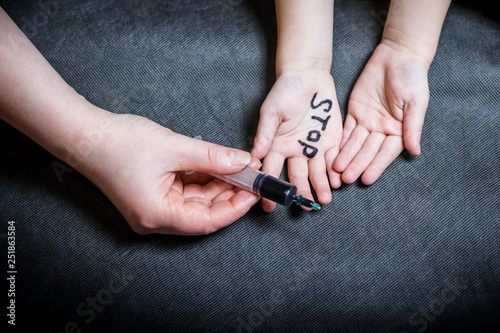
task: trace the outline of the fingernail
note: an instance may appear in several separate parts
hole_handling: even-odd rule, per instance
[[[231,150],[230,155],[230,161],[232,165],[239,167],[246,166],[250,163],[251,159],[251,154],[247,152],[236,150]]]

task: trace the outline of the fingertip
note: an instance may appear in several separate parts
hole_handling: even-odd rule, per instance
[[[265,157],[270,148],[270,145],[267,145],[267,146],[259,142],[262,141],[257,139],[257,137],[252,148],[251,153],[252,156],[260,160],[261,159]]]
[[[249,193],[249,196],[246,198],[245,203],[251,207],[255,205],[260,199],[260,196],[257,195],[252,193]]]
[[[322,204],[327,204],[331,202],[332,198],[331,192],[328,190],[322,190],[321,192],[317,193],[318,199],[318,201]]]
[[[367,168],[365,170],[362,176],[361,181],[366,185],[371,185],[382,175],[384,171],[397,157],[400,154],[404,147],[402,138],[398,136],[388,136],[384,141],[378,153]]]
[[[250,205],[250,207],[254,205],[259,201],[261,197],[258,195],[254,193],[241,189],[237,188],[236,190],[236,194],[234,195],[237,195],[242,198],[241,201],[246,205]]]
[[[233,174],[242,171],[251,162],[252,158],[251,154],[245,151],[239,150],[204,142],[200,142],[198,147],[192,151],[184,150],[178,157],[180,167],[179,167],[178,171],[190,170],[220,175],[224,175]]]
[[[419,156],[421,154],[421,150],[420,146],[416,146],[418,147],[411,150],[408,150],[410,153],[411,154],[414,156]]]
[[[225,227],[231,224],[246,214],[258,201],[260,197],[252,193],[242,190],[232,194],[229,198],[215,202],[209,207],[210,212],[210,216],[204,225],[213,227],[215,229],[208,231],[210,233]],[[205,230],[203,234],[207,233]]]
[[[343,159],[342,158],[342,151],[337,158],[335,160],[333,164],[333,167],[334,171],[340,174],[341,173],[346,169],[347,165]]]
[[[342,181],[347,184],[351,184],[358,178],[354,178],[352,174],[348,172],[344,172],[341,177]]]
[[[371,163],[366,169],[361,176],[360,179],[363,184],[367,186],[374,184],[383,173],[383,172],[386,168],[385,164],[382,166],[375,164],[377,163]]]
[[[334,171],[331,171],[329,174],[330,184],[332,188],[337,189],[341,187],[342,181],[341,174]]]
[[[270,213],[275,209],[276,205],[276,203],[267,199],[262,198],[262,207],[265,212]]]
[[[245,151],[238,150],[234,149],[231,149],[229,155],[229,159],[232,166],[238,168],[243,168],[245,167],[251,162],[252,158],[251,154]]]
[[[262,166],[262,164],[260,160],[254,157],[253,156],[248,166],[255,169],[259,170]]]
[[[418,144],[409,146],[406,147],[409,153],[414,156],[419,156],[421,153],[421,149],[420,144]]]
[[[379,177],[371,173],[367,172],[366,172],[362,175],[361,180],[361,182],[365,185],[369,186],[373,184],[378,178]]]
[[[418,156],[421,154],[420,137],[416,135],[407,135],[404,140],[405,147],[408,151],[408,152],[414,156]]]

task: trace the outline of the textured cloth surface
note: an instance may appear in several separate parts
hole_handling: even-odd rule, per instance
[[[0,121],[0,216],[2,239],[2,260],[6,260],[7,221],[15,220],[18,270],[16,285],[17,329],[31,327],[43,332],[62,332],[73,326],[85,332],[419,332],[500,331],[500,297],[499,106],[500,94],[499,22],[490,8],[477,2],[453,3],[446,18],[436,56],[429,73],[431,97],[424,126],[421,157],[413,158],[403,153],[373,186],[345,185],[333,192],[333,202],[326,208],[371,227],[369,231],[325,213],[279,208],[267,215],[258,205],[233,225],[205,237],[185,237],[135,234],[107,198],[76,170],[58,177],[52,165],[57,159],[12,127]],[[0,1],[1,5],[69,84],[95,105],[113,112],[142,115],[179,133],[228,146],[250,150],[258,123],[260,106],[273,83],[276,30],[274,2],[244,0],[180,1],[57,0],[53,1]],[[336,1],[335,8],[333,74],[341,109],[345,117],[349,92],[380,38],[389,3],[382,1]],[[102,305],[90,310],[93,298]]]

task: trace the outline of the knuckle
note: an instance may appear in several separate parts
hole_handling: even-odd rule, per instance
[[[137,216],[132,223],[129,223],[132,229],[137,233],[141,235],[147,235],[153,233],[154,233],[155,228],[155,224],[152,219],[149,218],[145,216]]]
[[[272,115],[277,113],[277,110],[275,106],[270,102],[266,100],[262,105],[260,109],[261,116],[262,115]]]
[[[217,231],[217,228],[214,226],[212,214],[208,213],[201,219],[199,226],[199,231],[201,235],[207,235]]]
[[[130,224],[131,227],[134,232],[140,235],[147,235],[151,233],[152,232],[148,229],[138,224]]]
[[[213,145],[209,145],[207,152],[207,160],[210,166],[211,165],[216,165],[221,159],[223,154],[219,148],[217,146]]]
[[[267,113],[271,111],[271,107],[270,103],[266,102],[268,101],[263,101],[265,102],[261,105],[260,112],[262,114],[263,114]]]
[[[217,229],[211,226],[204,226],[200,231],[200,235],[207,235],[215,232],[216,230],[217,232]]]

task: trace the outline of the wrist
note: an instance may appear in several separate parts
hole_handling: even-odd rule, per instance
[[[293,70],[325,69],[330,71],[332,59],[333,35],[333,17],[334,9],[332,0],[320,0],[316,1],[300,0],[276,0],[277,32],[276,72],[278,76],[282,71]]]
[[[404,35],[400,32],[394,33],[386,33],[387,29],[386,27],[380,44],[384,45],[399,52],[407,53],[408,54],[419,59],[428,69],[432,63],[436,50],[436,45],[430,42],[423,42],[418,39],[408,35]]]
[[[107,135],[112,131],[112,119],[115,114],[99,108],[86,101],[80,108],[73,124],[72,134],[64,147],[60,158],[86,176],[88,170],[93,169],[99,152],[105,144]]]
[[[301,72],[305,71],[310,72],[325,72],[330,73],[331,69],[331,58],[325,57],[320,57],[316,58],[299,59],[289,60],[284,60],[276,59],[276,78],[277,78],[286,72]]]
[[[436,51],[443,22],[451,0],[393,0],[391,2],[383,34],[382,43],[397,50],[409,53],[422,59],[429,66],[432,61]]]

